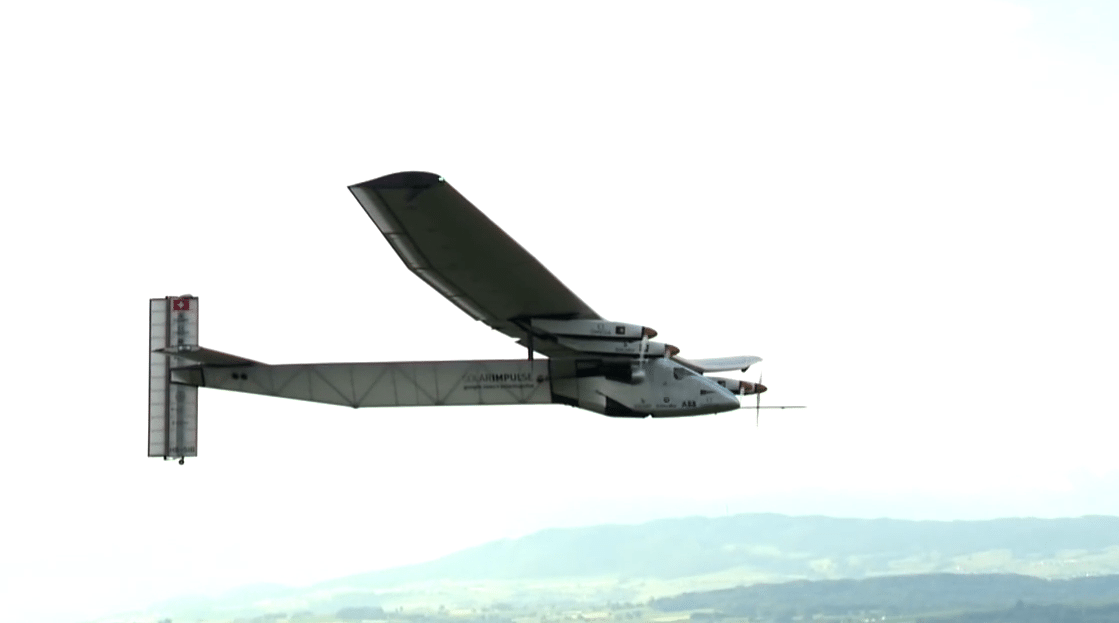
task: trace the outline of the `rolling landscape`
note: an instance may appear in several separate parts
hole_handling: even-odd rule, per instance
[[[1119,517],[1096,516],[1065,519],[1004,519],[981,521],[920,521],[747,514],[715,518],[697,517],[659,520],[637,525],[609,525],[545,530],[517,539],[498,540],[423,563],[337,578],[301,587],[256,584],[215,596],[185,596],[98,621],[284,621],[437,620],[542,623],[567,620],[694,621],[906,620],[945,621],[1119,621]]]

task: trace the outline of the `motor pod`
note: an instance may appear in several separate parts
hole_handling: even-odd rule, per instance
[[[767,389],[763,384],[746,381],[722,377],[707,377],[733,393],[740,395],[748,395],[764,393]]]
[[[672,357],[680,351],[677,347],[659,342],[645,341],[630,341],[603,339],[584,339],[561,337],[556,337],[556,343],[576,351],[606,355],[615,355],[639,357]]]
[[[530,323],[533,329],[556,336],[567,336],[571,337],[620,340],[639,340],[644,337],[651,338],[657,335],[656,330],[640,325],[600,320],[575,319],[571,320],[541,319],[532,319]]]

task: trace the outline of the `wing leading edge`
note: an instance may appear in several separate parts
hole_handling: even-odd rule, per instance
[[[400,172],[351,186],[352,193],[409,269],[470,316],[527,345],[531,342],[526,328],[531,318],[582,319],[602,319],[537,260],[438,175],[424,172]],[[532,340],[533,349],[549,357],[575,354],[572,350],[549,340]]]

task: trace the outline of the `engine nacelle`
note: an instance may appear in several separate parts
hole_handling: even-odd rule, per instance
[[[659,342],[645,341],[628,341],[604,339],[584,339],[561,337],[557,337],[556,342],[561,345],[580,352],[608,355],[625,355],[639,357],[643,354],[647,357],[672,357],[680,351],[677,347]]]
[[[748,395],[761,393],[765,392],[767,388],[763,384],[722,377],[709,377],[708,378],[716,382],[736,395]]]
[[[655,337],[658,333],[650,328],[640,325],[599,320],[577,319],[573,320],[531,319],[531,328],[558,336],[586,337],[599,339],[628,340],[639,340],[643,337]]]

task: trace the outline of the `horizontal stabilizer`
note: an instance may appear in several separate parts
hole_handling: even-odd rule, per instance
[[[198,349],[198,323],[199,301],[197,297],[185,295],[150,299],[149,406],[148,441],[148,456],[167,459],[197,456],[197,388],[174,383],[171,378],[173,369],[186,363],[179,355]]]
[[[164,348],[156,351],[182,359],[206,365],[221,366],[230,366],[260,364],[253,360],[198,346],[191,346],[187,348]]]
[[[684,366],[702,374],[712,372],[717,372],[737,370],[744,371],[752,365],[763,360],[756,356],[735,356],[729,357],[698,359],[691,360],[678,357],[674,357],[674,360]]]

